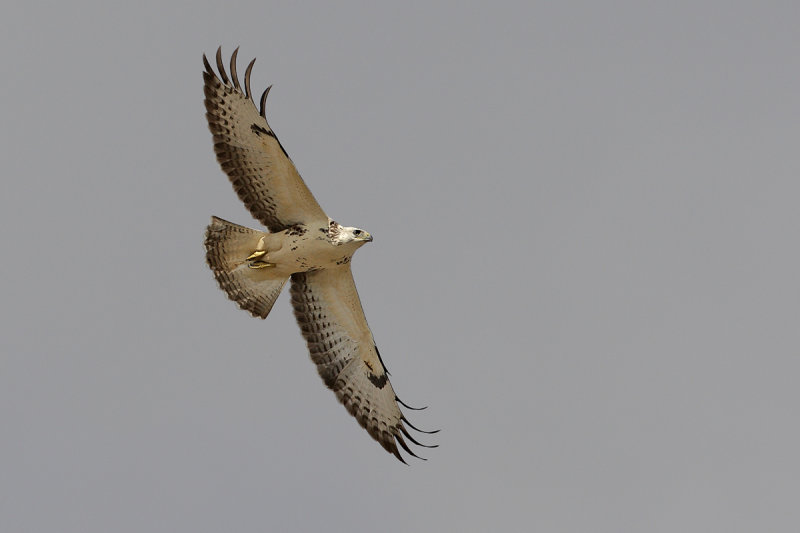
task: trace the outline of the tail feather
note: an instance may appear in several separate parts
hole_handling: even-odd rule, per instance
[[[212,217],[211,223],[207,228],[205,237],[206,259],[221,289],[225,291],[230,299],[238,303],[239,307],[250,312],[253,316],[264,318],[268,315],[288,278],[283,275],[276,276],[273,269],[269,268],[254,269],[249,267],[247,259],[257,248],[260,239],[270,234],[234,224],[216,217]]]

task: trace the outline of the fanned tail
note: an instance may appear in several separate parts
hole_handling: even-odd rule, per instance
[[[267,317],[288,278],[282,274],[276,275],[275,271],[257,258],[249,259],[269,234],[238,225],[213,216],[207,228],[205,238],[206,260],[222,290],[243,309],[248,311],[254,316],[262,318]]]

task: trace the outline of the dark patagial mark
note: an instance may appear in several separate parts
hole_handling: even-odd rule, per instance
[[[388,381],[386,374],[380,375],[382,376],[377,376],[369,371],[368,376],[369,381],[379,389],[382,389]]]
[[[250,129],[258,136],[265,135],[275,138],[275,134],[271,131],[257,124],[252,124]]]

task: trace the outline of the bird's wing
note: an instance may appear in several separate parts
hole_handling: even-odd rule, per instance
[[[221,49],[217,51],[216,59],[219,76],[215,73],[204,55],[205,72],[203,72],[206,115],[213,136],[214,148],[220,165],[230,179],[237,194],[254,217],[275,233],[293,225],[319,223],[326,227],[328,218],[307,187],[273,131],[268,124],[265,115],[265,103],[269,88],[263,92],[260,102],[260,110],[256,108],[250,88],[250,76],[254,61],[248,65],[244,79],[244,88],[240,85],[236,70],[237,47],[230,61],[231,79],[227,76],[221,57]]]
[[[294,312],[312,359],[325,384],[334,391],[338,399],[356,419],[361,426],[388,451],[404,462],[397,445],[413,456],[417,457],[409,448],[403,437],[421,446],[408,432],[404,424],[416,430],[405,418],[398,405],[398,401],[378,352],[364,314],[349,265],[344,265],[338,268],[292,274],[291,297]]]

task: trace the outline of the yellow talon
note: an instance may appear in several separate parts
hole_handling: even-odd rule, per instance
[[[257,244],[256,249],[251,255],[246,258],[246,260],[257,259],[265,255],[266,254],[265,245],[265,239],[262,235]]]
[[[253,261],[248,264],[249,268],[254,269],[258,269],[272,267],[277,266],[273,263],[266,262],[264,261],[260,261],[256,260],[258,261]]]
[[[257,259],[267,254],[265,250],[258,250],[254,252],[249,256],[245,259],[248,260]]]

